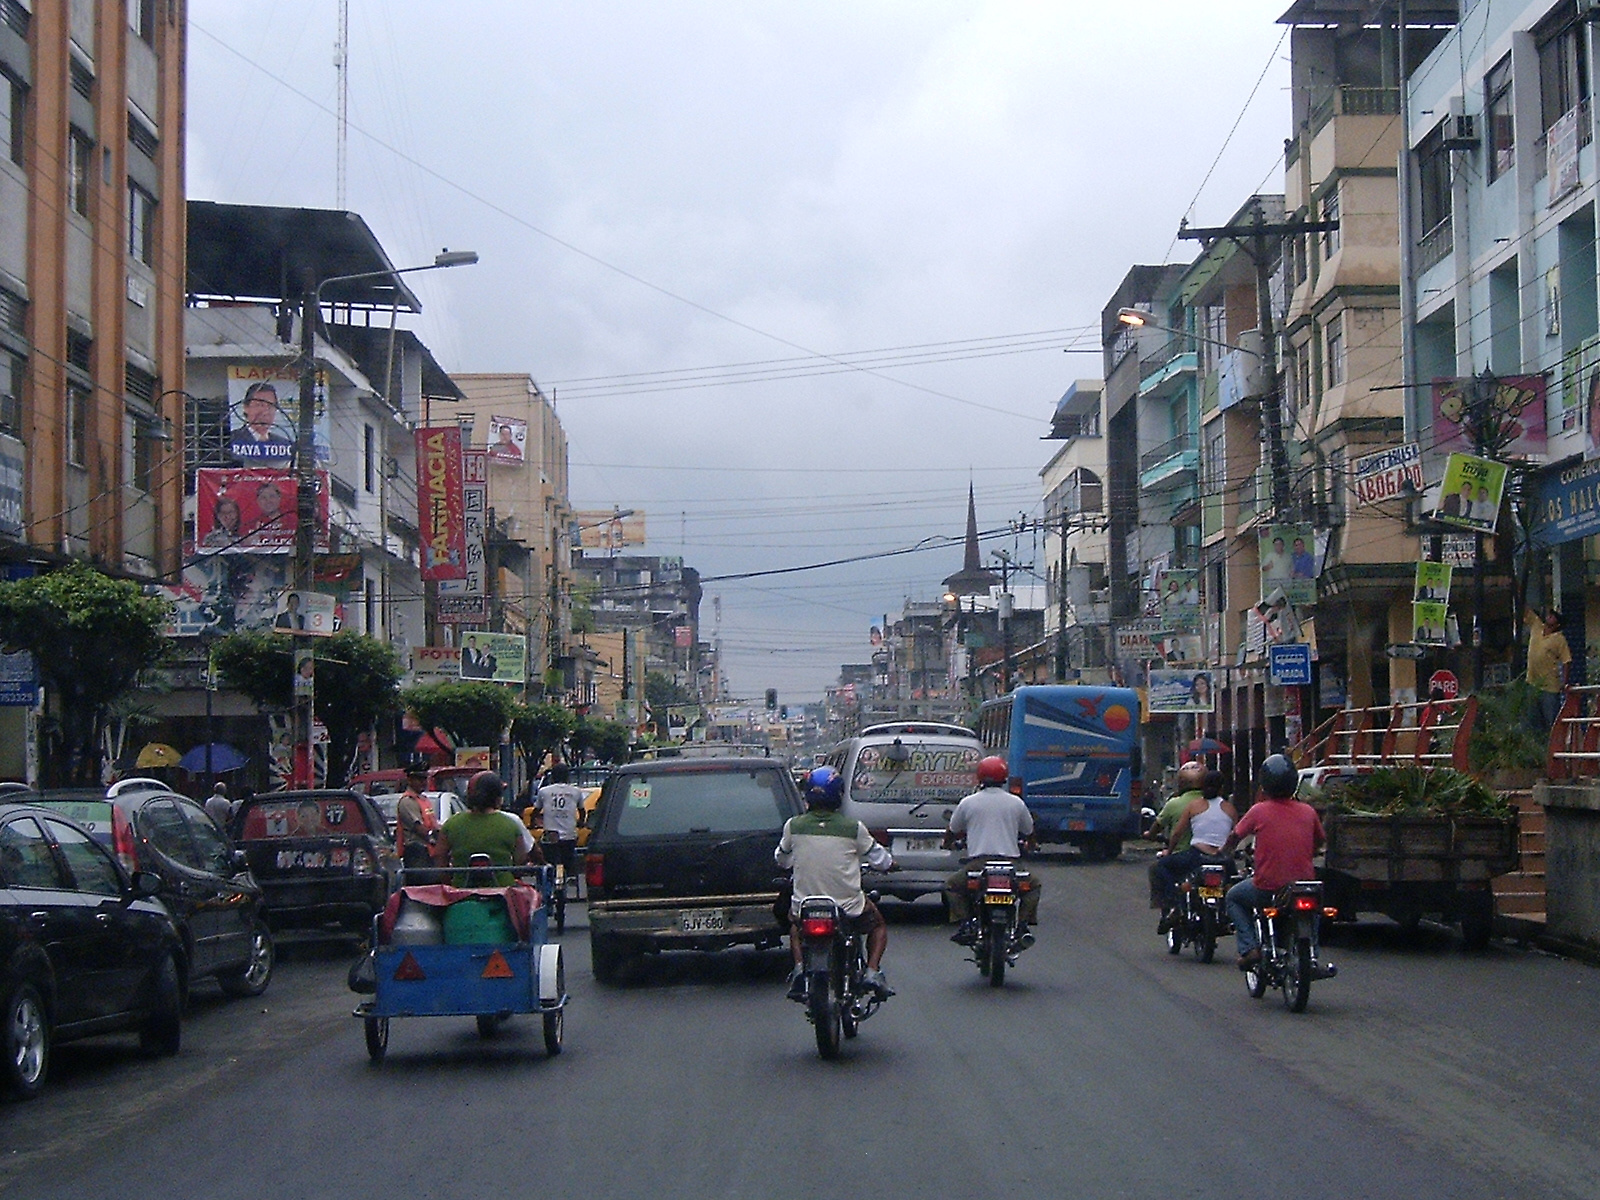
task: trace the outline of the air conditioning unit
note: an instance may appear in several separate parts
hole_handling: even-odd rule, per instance
[[[1451,151],[1460,151],[1477,149],[1479,142],[1474,115],[1470,114],[1453,113],[1445,117],[1441,131],[1442,136],[1441,148]]]

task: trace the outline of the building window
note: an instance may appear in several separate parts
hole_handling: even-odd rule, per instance
[[[364,488],[367,493],[373,493],[376,489],[377,467],[377,457],[375,431],[371,425],[363,425],[363,454]]]
[[[89,216],[89,194],[91,179],[92,141],[74,128],[69,134],[68,183],[68,201],[72,210],[85,217]]]
[[[67,388],[67,424],[66,453],[68,464],[80,467],[87,466],[88,414],[91,397],[89,389],[76,383],[68,383]]]
[[[1340,214],[1339,197],[1337,184],[1322,201],[1322,220],[1337,222]],[[1324,259],[1330,259],[1339,250],[1341,229],[1335,229],[1326,231],[1321,235]]]
[[[67,329],[67,358],[69,366],[85,372],[92,370],[93,340],[73,329]]]
[[[1327,386],[1332,387],[1341,384],[1345,377],[1343,313],[1333,317],[1326,327],[1325,336],[1327,375]]]
[[[1574,6],[1569,3],[1561,6],[1546,31],[1539,31],[1539,64],[1542,125],[1547,131],[1561,118],[1587,101],[1590,93],[1588,67],[1583,41],[1586,25],[1578,21]],[[1580,120],[1580,143],[1586,144],[1586,122]]]
[[[150,45],[154,45],[156,17],[155,19],[156,0],[127,0],[127,12],[129,27],[133,34]]]
[[[0,70],[0,153],[4,153],[12,162],[22,166],[23,160],[24,122],[26,91],[23,85],[4,72]]]
[[[128,252],[130,259],[145,265],[153,265],[154,230],[156,201],[152,195],[136,184],[130,182],[128,186]]]
[[[1223,422],[1218,421],[1206,441],[1203,468],[1203,493],[1212,497],[1222,497],[1226,484],[1226,433]]]
[[[138,490],[147,493],[152,490],[152,481],[158,457],[160,443],[155,435],[157,431],[152,419],[143,413],[131,410],[128,414],[127,430],[131,453],[129,484]]]
[[[20,356],[0,350],[0,431],[20,437],[22,429],[22,407],[21,398],[26,369],[26,360]]]
[[[227,468],[236,465],[230,453],[229,410],[226,397],[215,399],[185,397],[185,437],[184,444],[186,492],[192,494],[195,471],[203,467]]]
[[[1421,233],[1425,236],[1449,220],[1451,216],[1452,197],[1449,152],[1443,148],[1443,132],[1442,125],[1429,133],[1418,146],[1419,202],[1419,216]]]
[[[129,143],[141,154],[148,159],[154,160],[159,146],[159,141],[154,130],[130,111],[127,123]]]
[[[1512,96],[1511,59],[1509,55],[1489,72],[1485,82],[1485,119],[1488,142],[1487,178],[1491,181],[1512,170],[1515,163],[1515,147]]]

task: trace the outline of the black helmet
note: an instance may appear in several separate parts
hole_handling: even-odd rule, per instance
[[[1263,794],[1270,798],[1279,799],[1287,799],[1294,796],[1298,786],[1299,772],[1292,762],[1283,754],[1273,754],[1262,763],[1258,776],[1258,785]]]

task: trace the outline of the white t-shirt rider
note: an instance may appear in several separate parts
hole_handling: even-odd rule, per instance
[[[952,815],[949,827],[955,833],[966,833],[966,858],[1019,858],[1021,854],[1020,838],[1032,834],[1034,827],[1033,817],[1021,798],[1001,787],[988,786],[963,798]]]

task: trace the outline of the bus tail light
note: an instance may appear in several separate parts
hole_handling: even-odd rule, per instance
[[[1011,793],[1020,797],[1024,795],[1024,782],[1021,777],[1013,776],[1008,779],[1008,789]]]

